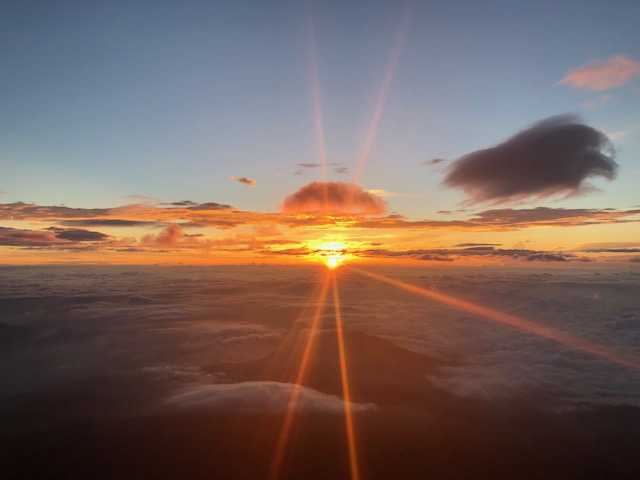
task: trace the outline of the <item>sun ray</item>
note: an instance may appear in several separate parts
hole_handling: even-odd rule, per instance
[[[582,339],[576,338],[566,333],[521,318],[517,316],[508,314],[440,293],[358,268],[352,267],[356,271],[366,276],[398,287],[411,292],[440,302],[476,315],[485,319],[546,338],[576,349],[599,357],[613,363],[635,370],[640,370],[640,360],[620,354],[600,345],[595,344]]]
[[[376,102],[365,142],[362,150],[358,158],[356,171],[353,183],[360,184],[361,179],[375,138],[384,107],[396,70],[397,65],[408,29],[411,11],[408,7],[400,22],[394,41],[393,46],[388,58],[382,85]]]
[[[342,324],[341,309],[335,271],[331,273],[332,281],[337,335],[342,386],[344,403],[346,428],[349,452],[351,479],[356,480],[360,478],[359,471],[351,405],[351,399],[346,357]]]
[[[315,23],[311,11],[309,13],[309,38],[310,60],[312,91],[314,110],[316,138],[318,153],[318,157],[321,167],[321,172],[323,185],[324,207],[327,212],[329,203],[328,193],[328,189],[326,185],[327,179],[326,145],[324,127],[324,123],[322,103],[320,90],[318,65],[317,44],[316,40]]]
[[[319,329],[320,319],[324,309],[329,285],[329,273],[325,274],[320,294],[305,348],[296,377],[294,385],[278,440],[269,476],[269,480],[276,480],[279,476],[281,469],[288,440],[291,430],[302,382],[304,380],[312,348],[314,344],[315,337]]]

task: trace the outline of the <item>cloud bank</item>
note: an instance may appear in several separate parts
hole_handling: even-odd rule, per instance
[[[286,213],[317,213],[321,212],[337,214],[383,214],[386,210],[386,202],[378,196],[364,190],[356,184],[340,182],[312,182],[286,198],[281,209]]]
[[[556,195],[571,196],[589,190],[584,180],[598,176],[611,180],[616,176],[617,165],[615,161],[613,144],[604,134],[593,128],[580,123],[577,117],[570,115],[560,115],[543,120],[525,129],[498,146],[473,152],[458,159],[452,164],[443,182],[446,187],[460,189],[468,195],[467,204],[489,201],[495,203],[518,201],[531,197],[540,198]]]

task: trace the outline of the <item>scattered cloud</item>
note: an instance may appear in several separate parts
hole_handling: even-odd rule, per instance
[[[422,162],[422,165],[427,166],[433,166],[441,164],[446,162],[448,160],[440,158],[439,158],[436,158]]]
[[[64,240],[57,237],[53,231],[39,231],[0,227],[0,245],[9,246],[47,246],[58,243],[64,242]]]
[[[376,249],[364,250],[355,254],[358,256],[373,258],[406,258],[415,260],[449,262],[459,259],[466,258],[502,258],[520,261],[558,262],[579,261],[585,261],[585,257],[579,257],[570,253],[539,251],[527,249],[500,249],[489,246],[478,246],[474,247],[441,249],[430,249],[396,250]]]
[[[48,229],[54,231],[57,238],[74,242],[101,241],[108,239],[109,235],[104,234],[100,232],[92,231],[81,229],[64,229],[53,227]]]
[[[341,167],[334,167],[334,172],[340,174],[348,174],[350,171],[348,167],[343,167],[339,166]]]
[[[230,180],[242,183],[248,186],[253,187],[256,185],[256,181],[247,177],[236,177],[232,176],[231,175]]]
[[[640,62],[621,55],[615,55],[606,60],[598,59],[577,68],[568,73],[558,84],[565,84],[578,89],[598,91],[606,90],[619,87],[625,84],[634,76],[640,74]]]
[[[156,226],[161,225],[160,223],[151,221],[119,219],[85,219],[83,220],[63,220],[58,222],[60,225],[78,227],[139,227]]]
[[[339,182],[312,182],[286,198],[281,209],[286,213],[319,213],[323,212],[335,214],[383,214],[386,210],[386,202],[381,198],[364,190],[356,184]]]
[[[344,413],[344,402],[340,397],[323,393],[310,388],[294,384],[269,381],[255,381],[230,384],[221,384],[199,385],[170,397],[166,400],[167,404],[182,408],[192,409],[213,408],[231,409],[252,412],[281,414],[285,413],[290,404],[291,396],[294,390],[298,391],[296,408],[301,411],[312,412]],[[357,404],[351,403],[351,409],[355,411],[371,410],[375,407],[370,404]]]
[[[589,188],[584,182],[591,177],[600,176],[610,180],[615,177],[617,165],[613,159],[614,151],[613,145],[607,137],[599,131],[580,123],[577,117],[570,115],[562,115],[543,120],[525,129],[498,146],[470,153],[458,159],[451,165],[443,183],[446,187],[460,189],[468,195],[467,204],[483,202],[503,203],[509,201],[521,201],[530,197],[542,198],[560,194],[566,197],[586,192]]]
[[[318,168],[322,166],[322,164],[320,163],[297,163],[297,166],[304,168]]]

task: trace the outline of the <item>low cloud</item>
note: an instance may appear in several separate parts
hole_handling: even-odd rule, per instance
[[[180,408],[193,409],[231,409],[249,412],[281,414],[287,412],[292,394],[297,388],[299,392],[296,407],[300,411],[311,412],[344,413],[344,400],[334,395],[325,394],[310,388],[288,383],[283,383],[268,381],[261,382],[245,382],[230,384],[220,384],[200,385],[186,391],[175,395],[167,399],[166,403]],[[352,404],[351,409],[355,411],[371,410],[375,407],[370,404]]]
[[[171,247],[176,247],[185,236],[181,226],[178,224],[169,224],[159,235],[146,235],[142,237],[141,242],[142,245],[151,245],[164,248]]]
[[[634,76],[640,74],[640,62],[621,55],[615,55],[606,60],[598,59],[581,66],[571,71],[558,83],[568,85],[574,88],[596,91],[606,90],[619,87],[625,84]]]
[[[253,187],[256,185],[256,181],[247,177],[236,177],[232,176],[231,175],[230,180],[242,183],[248,186]]]
[[[529,197],[540,198],[556,195],[570,196],[587,191],[589,187],[583,182],[590,177],[600,176],[610,180],[615,177],[617,165],[613,159],[614,151],[613,145],[603,133],[579,122],[577,117],[570,115],[562,115],[543,120],[522,131],[498,146],[470,153],[458,159],[451,165],[443,183],[446,187],[460,189],[468,195],[467,204],[490,201],[496,203],[511,201],[521,201]]]
[[[110,238],[109,235],[104,234],[100,232],[86,230],[80,229],[61,229],[53,227],[49,229],[54,231],[56,238],[75,242],[101,241]]]
[[[312,182],[286,198],[281,209],[286,213],[324,213],[343,214],[383,214],[386,210],[386,202],[381,198],[364,190],[356,184],[339,182]]]
[[[53,231],[38,231],[0,227],[0,245],[7,246],[47,246],[58,243],[65,242],[57,237]]]

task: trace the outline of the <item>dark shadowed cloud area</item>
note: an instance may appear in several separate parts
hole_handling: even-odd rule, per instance
[[[611,181],[616,175],[617,165],[614,160],[614,148],[610,140],[601,132],[580,122],[578,117],[571,115],[560,115],[543,120],[523,130],[504,142],[494,147],[469,153],[458,159],[451,165],[443,183],[447,187],[459,189],[468,195],[467,203],[518,201],[529,198],[539,198],[560,195],[565,197],[583,193],[590,188],[584,181],[592,177],[603,177]]]
[[[349,478],[342,385],[332,296],[323,308],[317,303],[325,270],[314,267],[3,267],[0,271],[0,460],[9,478],[77,478],[95,478],[95,467],[100,464],[99,478],[261,478],[270,467],[292,393],[297,392],[295,428],[280,478]],[[616,363],[556,341],[496,323],[364,276],[348,266],[337,271],[345,335],[345,347],[360,465],[368,479],[398,478],[399,464],[406,478],[635,478],[640,441],[640,376],[638,368]],[[640,363],[639,272],[592,268],[555,268],[545,266],[524,269],[452,267],[376,267],[376,273],[520,317],[573,338],[595,342],[605,350]],[[294,386],[316,310],[320,313],[319,328],[300,390]],[[154,241],[168,243],[179,232],[175,226]],[[472,249],[493,248],[492,244],[464,246]]]

